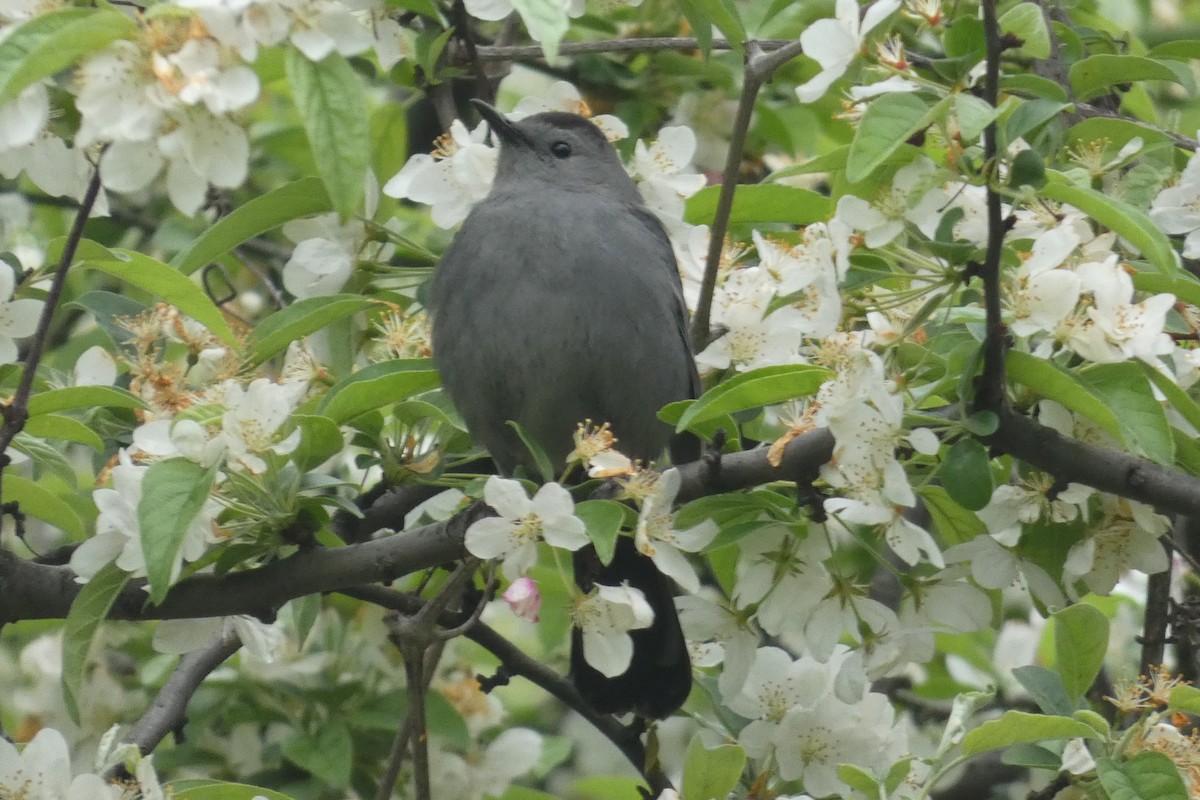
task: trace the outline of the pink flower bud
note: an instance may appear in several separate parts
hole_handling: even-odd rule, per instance
[[[536,584],[533,580],[527,577],[521,577],[511,583],[507,590],[503,593],[502,598],[516,615],[537,623],[539,618],[538,614],[541,602],[541,597]]]

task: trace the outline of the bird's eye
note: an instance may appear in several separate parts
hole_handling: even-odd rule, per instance
[[[572,152],[571,146],[566,141],[557,141],[551,145],[550,149],[555,158],[564,159],[570,156]]]

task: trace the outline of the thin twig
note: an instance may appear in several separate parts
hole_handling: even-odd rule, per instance
[[[394,642],[403,655],[406,674],[407,708],[400,726],[400,733],[406,733],[412,754],[414,794],[418,800],[429,800],[431,793],[427,740],[425,701],[428,686],[445,643],[450,638],[439,629],[439,621],[447,611],[451,602],[460,597],[464,588],[474,575],[481,562],[478,558],[468,557],[459,565],[434,596],[409,616],[394,615],[387,622]],[[390,796],[402,761],[403,742],[398,733],[384,778],[378,789],[380,797]],[[479,606],[468,619],[467,630],[483,610]]]
[[[701,47],[698,39],[694,37],[649,37],[645,38],[630,38],[585,42],[565,42],[559,45],[559,53],[564,56],[612,53],[639,53],[673,51],[699,51]],[[475,45],[475,59],[482,62],[493,61],[523,61],[544,59],[544,50],[540,45],[498,46]],[[776,50],[795,43],[793,40],[772,40],[754,40],[746,43],[757,45],[760,50]],[[734,45],[729,40],[713,38],[710,49],[723,51],[734,49]],[[465,54],[454,54],[451,63],[460,63],[471,59]]]
[[[746,58],[742,90],[730,140],[718,202],[710,230],[710,238],[705,269],[691,331],[692,345],[698,352],[709,344],[711,332],[711,312],[720,260],[731,214],[749,127],[759,91],[778,68],[801,53],[802,49],[798,41],[774,42],[777,46],[774,52],[766,53],[762,42],[752,40],[745,43]]]
[[[69,232],[34,334],[30,342],[23,366],[20,382],[11,402],[2,409],[3,424],[0,428],[0,481],[3,475],[3,467],[8,465],[8,458],[3,455],[17,434],[23,429],[28,417],[28,406],[33,384],[44,349],[47,343],[52,320],[61,300],[67,275],[82,237],[84,229],[101,188],[99,166],[94,168],[86,191]]]

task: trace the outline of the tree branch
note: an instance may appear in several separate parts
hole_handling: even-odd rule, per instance
[[[566,56],[612,53],[638,53],[672,51],[697,51],[701,49],[699,41],[694,37],[649,37],[581,42],[563,42],[559,48],[559,54]],[[475,45],[475,61],[540,61],[544,59],[544,50],[540,45],[500,46]],[[793,44],[792,40],[753,40],[763,50],[775,50]],[[454,52],[449,59],[449,63],[461,65],[472,61],[466,52]],[[729,40],[713,38],[711,50],[731,50],[734,46]]]
[[[600,714],[590,707],[571,682],[545,664],[529,656],[500,634],[485,624],[477,623],[464,633],[465,637],[492,653],[501,663],[501,669],[506,675],[523,677],[559,700],[584,718],[614,744],[647,781],[656,795],[671,784],[659,770],[646,770],[646,754],[636,729],[622,725],[613,716]],[[420,597],[375,586],[364,586],[342,591],[345,595],[405,614],[416,614],[425,604]],[[456,625],[455,616],[444,614],[441,623],[446,626]]]
[[[183,655],[174,671],[159,691],[148,709],[125,736],[125,741],[136,745],[143,755],[150,754],[168,734],[173,732],[180,733],[186,722],[187,706],[194,693],[209,674],[236,653],[242,643],[230,624],[207,645],[202,648]]]
[[[109,618],[132,620],[206,617],[248,614],[269,620],[286,601],[309,594],[343,590],[370,583],[387,583],[411,573],[463,558],[466,527],[487,512],[479,504],[450,520],[381,539],[333,549],[306,550],[259,568],[222,575],[198,574],[177,583],[159,607],[147,604],[145,590],[137,586],[126,588],[115,601]],[[1064,481],[1080,483],[1179,514],[1200,517],[1200,478],[1121,452],[1067,438],[1007,407],[997,411],[999,427],[985,442]],[[766,447],[724,455],[720,472],[714,476],[703,461],[681,465],[680,503],[703,496],[753,487],[777,481],[794,482],[830,460],[835,440],[827,429],[817,429],[790,441],[777,468],[768,463]],[[0,625],[20,619],[64,619],[80,587],[69,568],[33,563],[0,549]]]
[[[1000,279],[1004,229],[1001,198],[992,183],[999,178],[997,123],[993,122],[984,129],[984,139],[986,182],[986,212],[988,233],[985,262],[977,269],[983,283],[986,320],[982,372],[976,388],[976,406],[995,411],[1007,405],[1008,401],[1005,382],[1005,368],[1006,328],[1002,320]],[[993,107],[998,106],[1001,44],[995,0],[983,0],[982,7],[986,46],[986,75],[984,85],[984,100]]]

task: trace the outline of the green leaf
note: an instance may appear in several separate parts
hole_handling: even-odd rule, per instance
[[[696,0],[679,0],[679,6],[689,26],[695,35],[699,49],[706,59],[711,55],[713,41],[712,22],[704,12],[701,4]]]
[[[1053,171],[1047,171],[1048,182],[1039,190],[1042,195],[1074,206],[1132,243],[1159,272],[1172,275],[1178,271],[1173,248],[1164,233],[1141,211],[1123,202],[1101,192],[1072,184],[1064,174]]]
[[[106,618],[113,603],[129,579],[129,575],[113,562],[102,568],[81,588],[72,605],[64,625],[63,649],[62,685],[65,704],[73,720],[80,721],[79,700],[85,674],[88,651],[102,621]]]
[[[1070,716],[1077,706],[1068,693],[1062,679],[1058,673],[1041,666],[1027,665],[1012,669],[1012,675],[1030,694],[1041,711],[1047,714],[1063,716]]]
[[[1019,138],[1027,137],[1031,132],[1055,118],[1062,112],[1071,106],[1066,103],[1043,98],[1035,98],[1020,101],[1004,123],[1002,127],[1006,141],[1011,143]]]
[[[722,33],[733,49],[739,55],[743,53],[743,43],[747,37],[746,31],[740,17],[736,5],[730,0],[688,0],[688,2],[697,6],[702,12],[705,18]]]
[[[958,694],[953,701],[952,708],[934,757],[939,759],[963,738],[967,721],[974,715],[977,710],[991,702],[994,698],[996,692],[990,691],[972,691]]]
[[[718,430],[724,430],[729,436],[736,436],[739,429],[737,422],[730,415],[725,414],[706,421],[693,424],[689,430],[706,440],[712,440]],[[696,401],[692,400],[675,401],[666,405],[658,413],[658,418],[669,425],[676,426],[684,414]]]
[[[1111,800],[1188,800],[1189,794],[1178,768],[1165,754],[1153,751],[1141,751],[1122,763],[1109,758],[1097,759],[1096,770],[1100,783]]]
[[[343,56],[335,52],[314,63],[293,47],[285,51],[285,68],[299,113],[304,122],[313,158],[333,206],[344,220],[359,212],[364,198],[366,176],[370,154],[369,121],[365,91],[361,80]]]
[[[1107,737],[1111,732],[1112,728],[1108,721],[1100,714],[1090,709],[1077,709],[1070,715],[1074,718],[1090,726],[1103,738]]]
[[[1161,464],[1172,464],[1174,460],[1174,447],[1169,424],[1161,404],[1154,396],[1148,378],[1139,363],[1127,362],[1095,365],[1079,371],[1078,377],[1114,414],[1124,433],[1124,440],[1139,453]]]
[[[123,318],[135,316],[145,311],[146,305],[124,295],[108,291],[96,290],[84,293],[68,303],[67,306],[82,309],[91,315],[99,326],[115,344],[120,344],[132,339],[132,333],[118,322]]]
[[[111,260],[86,259],[78,263],[79,267],[99,270],[116,277],[127,283],[150,293],[175,306],[181,312],[193,318],[208,330],[228,344],[235,345],[237,340],[221,312],[204,291],[181,272],[158,260],[134,251],[124,250],[114,250],[115,259]]]
[[[1044,59],[1050,56],[1050,40],[1043,13],[1036,3],[1025,2],[1012,7],[999,18],[998,22],[1002,33],[1011,34],[1022,41],[1020,49],[1024,55],[1037,59]]]
[[[41,13],[12,29],[0,45],[0,107],[12,101],[27,87],[44,78],[52,76],[73,64],[83,56],[98,51],[117,39],[128,38],[136,34],[137,26],[132,18],[114,9],[61,8]]]
[[[813,394],[817,391],[821,384],[833,377],[833,373],[823,368],[809,365],[780,365],[760,368],[740,374],[710,389],[688,407],[677,423],[676,430],[682,431],[702,422],[739,411],[763,406]]]
[[[523,445],[530,456],[536,469],[537,476],[542,483],[550,482],[555,479],[554,469],[543,447],[515,420],[507,420],[506,424],[516,432]]]
[[[985,128],[998,117],[1000,109],[973,95],[966,93],[958,93],[951,96],[951,109],[958,126],[960,139],[964,142],[973,142],[977,140]]]
[[[3,484],[4,498],[5,502],[15,502],[19,504],[21,512],[29,516],[43,521],[67,533],[73,541],[81,539],[85,536],[85,525],[79,515],[59,496],[48,490],[41,485],[10,471],[4,475]]]
[[[326,721],[315,734],[299,734],[285,741],[282,748],[284,756],[290,761],[335,789],[349,786],[353,755],[353,745],[350,733],[344,724]]]
[[[1078,99],[1086,100],[1111,91],[1115,85],[1144,80],[1178,81],[1175,72],[1165,65],[1153,59],[1142,56],[1107,54],[1102,53],[1085,58],[1073,64],[1069,70],[1068,77]]]
[[[1180,415],[1195,428],[1200,430],[1200,405],[1195,401],[1169,377],[1146,364],[1140,364],[1146,375],[1162,393]]]
[[[585,523],[587,533],[602,563],[607,565],[611,562],[615,549],[617,537],[625,519],[625,509],[620,503],[610,500],[585,500],[575,505],[575,515]]]
[[[186,458],[171,458],[151,464],[143,479],[141,497],[137,509],[141,543],[146,565],[151,601],[157,605],[164,599],[171,584],[185,535],[207,500],[216,474],[216,467],[207,470]]]
[[[1060,754],[1038,745],[1027,743],[1020,743],[1005,750],[1001,758],[1002,764],[1038,769],[1045,769],[1057,771],[1061,768],[1062,758]]]
[[[113,387],[88,385],[47,390],[31,396],[29,403],[29,411],[30,417],[61,411],[75,409],[89,409],[98,407],[140,409],[146,408],[146,403],[128,391]]]
[[[1068,129],[1065,136],[1067,142],[1072,144],[1093,142],[1107,140],[1110,147],[1119,149],[1136,137],[1141,137],[1147,145],[1173,143],[1171,137],[1161,130],[1128,118],[1119,118],[1094,117],[1085,119]]]
[[[306,298],[268,316],[253,329],[247,342],[252,363],[259,364],[285,350],[290,343],[310,334],[337,320],[374,306],[379,307],[379,303],[363,296],[345,294]]]
[[[1043,186],[1046,180],[1045,166],[1042,156],[1032,148],[1019,152],[1013,159],[1009,174],[1009,185],[1013,187],[1030,186],[1036,188]]]
[[[1200,59],[1200,40],[1194,39],[1181,39],[1161,43],[1151,48],[1146,55],[1152,58],[1161,58],[1185,60]]]
[[[727,797],[737,784],[746,762],[746,752],[738,745],[724,744],[712,749],[705,748],[699,735],[695,735],[689,744],[685,756],[681,794],[682,800],[707,800]]]
[[[1191,714],[1200,714],[1200,689],[1190,685],[1178,685],[1171,690],[1168,700],[1168,709],[1176,711],[1181,711]]]
[[[1007,747],[1013,744],[1076,738],[1099,739],[1092,727],[1071,718],[1030,713],[1010,710],[1005,712],[999,719],[989,720],[967,733],[962,742],[962,753],[967,756],[976,755],[985,751]]]
[[[171,265],[186,275],[201,267],[212,262],[239,245],[288,221],[332,210],[333,206],[321,180],[314,177],[307,177],[284,185],[251,200],[218,221],[172,260]]]
[[[1107,618],[1095,607],[1085,603],[1077,603],[1053,614],[1056,661],[1055,671],[1059,674],[1070,698],[1077,704],[1091,686],[1103,664],[1108,642],[1109,623]]]
[[[811,190],[780,184],[737,185],[729,222],[734,224],[775,222],[805,225],[828,218],[833,210],[832,199]],[[710,224],[715,215],[721,187],[710,186],[704,188],[688,199],[684,219],[691,224]]]
[[[332,420],[325,416],[296,414],[291,417],[301,429],[301,441],[292,458],[302,470],[312,470],[343,450],[344,444],[341,428]]]
[[[265,800],[292,800],[291,796],[270,789],[237,783],[214,782],[207,785],[190,785],[186,788],[178,789],[179,783],[174,781],[170,785],[174,790],[168,795],[175,800],[253,800],[257,797],[261,797]]]
[[[838,764],[837,774],[840,781],[844,783],[856,792],[868,798],[879,797],[884,797],[888,794],[883,791],[879,780],[873,774],[862,768],[850,763]],[[712,797],[719,797],[717,794]]]
[[[440,692],[430,692],[426,698],[426,714],[429,731],[441,740],[447,741],[456,748],[467,748],[471,741],[471,735],[461,712]]]
[[[948,100],[943,101],[932,109],[920,97],[910,93],[895,93],[883,95],[872,101],[862,119],[851,143],[846,166],[846,178],[853,184],[866,178],[887,159],[889,155],[920,130],[927,126]]]
[[[567,9],[564,4],[555,0],[512,0],[513,9],[519,14],[531,37],[541,45],[547,61],[553,61],[557,56],[559,44],[569,28]]]
[[[325,394],[318,411],[340,425],[358,415],[437,387],[440,382],[438,374],[430,359],[412,359],[408,360],[394,360],[372,364],[337,383]]]
[[[561,800],[557,795],[514,784],[510,784],[500,797],[500,800]]]
[[[1132,276],[1132,282],[1137,290],[1148,293],[1167,293],[1172,294],[1178,299],[1200,308],[1200,282],[1193,278],[1187,272],[1182,272],[1172,275],[1141,271]]]
[[[88,446],[97,452],[104,452],[104,442],[91,427],[73,418],[57,414],[43,414],[29,419],[24,427],[24,431],[33,436],[75,442]]]
[[[936,528],[942,539],[948,544],[958,544],[968,541],[987,529],[976,515],[965,509],[952,499],[946,490],[940,486],[927,485],[918,491],[924,501]]]
[[[1120,423],[1112,410],[1073,375],[1050,362],[1032,355],[1013,350],[1006,354],[1006,374],[1009,379],[1031,389],[1040,396],[1056,401],[1091,420],[1120,442],[1124,442],[1124,436]]]
[[[974,438],[962,438],[947,451],[940,469],[941,481],[949,495],[962,507],[972,511],[977,511],[985,507],[990,500],[994,488],[987,449]]]
[[[808,161],[782,168],[771,174],[766,180],[773,181],[797,175],[820,173],[841,173],[845,171],[850,149],[849,144],[833,149]],[[899,167],[911,162],[921,151],[912,145],[904,144],[888,156],[882,164]]]
[[[1068,103],[1069,99],[1064,88],[1054,81],[1047,78],[1029,73],[1001,74],[1000,85],[1001,90],[1007,92],[1017,92],[1055,101],[1062,103]]]

